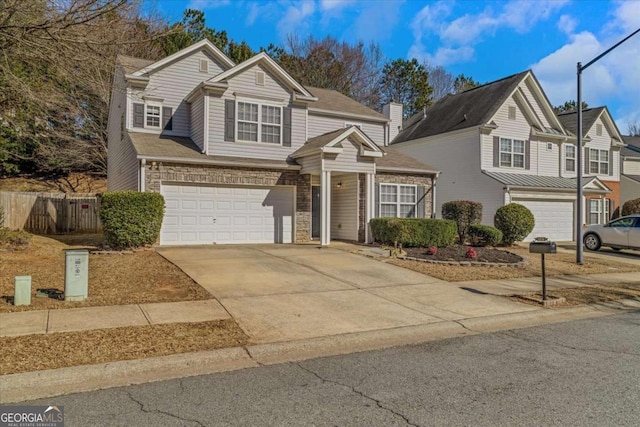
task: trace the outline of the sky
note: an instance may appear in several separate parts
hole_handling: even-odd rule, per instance
[[[283,45],[288,35],[323,37],[327,35],[352,43],[360,41],[378,43],[387,59],[411,58],[442,66],[454,75],[462,73],[482,83],[493,81],[531,68],[554,106],[576,98],[576,64],[580,61],[584,65],[640,27],[640,0],[607,1],[595,0],[428,1],[414,0],[286,0],[262,1],[238,0],[148,0],[147,4],[157,9],[163,17],[171,22],[179,21],[185,8],[194,8],[205,12],[206,26],[225,31],[236,41],[245,40],[255,51],[270,44]],[[640,32],[583,71],[583,99],[591,107],[607,105],[622,134],[627,134],[629,122],[640,124]]]

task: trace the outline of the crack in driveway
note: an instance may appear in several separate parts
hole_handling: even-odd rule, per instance
[[[146,409],[144,403],[133,397],[132,392],[127,390],[126,389],[126,393],[130,400],[134,402],[138,405],[140,410],[145,413],[155,413],[165,415],[178,420],[185,422],[189,422],[202,427],[207,427],[198,420],[192,419],[184,418],[169,412],[156,409],[150,410],[152,409]]]

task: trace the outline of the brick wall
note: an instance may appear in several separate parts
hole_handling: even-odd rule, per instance
[[[159,192],[161,182],[184,183],[197,183],[213,185],[234,185],[273,186],[282,185],[295,186],[296,190],[295,235],[295,242],[306,242],[310,240],[311,232],[311,186],[310,175],[302,175],[295,171],[285,171],[273,169],[266,169],[180,164],[172,164],[164,162],[158,169],[152,169],[148,164],[145,174],[145,190]]]

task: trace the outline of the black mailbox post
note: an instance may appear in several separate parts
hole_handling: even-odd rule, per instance
[[[542,293],[543,301],[546,301],[546,285],[545,262],[545,253],[553,254],[557,253],[557,247],[555,242],[550,241],[546,238],[537,238],[529,244],[529,249],[530,253],[537,253],[541,254],[542,283]]]

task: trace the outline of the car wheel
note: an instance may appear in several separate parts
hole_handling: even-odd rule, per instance
[[[596,251],[600,249],[601,243],[600,239],[597,235],[593,234],[587,234],[584,238],[584,244],[587,249],[592,251]]]

